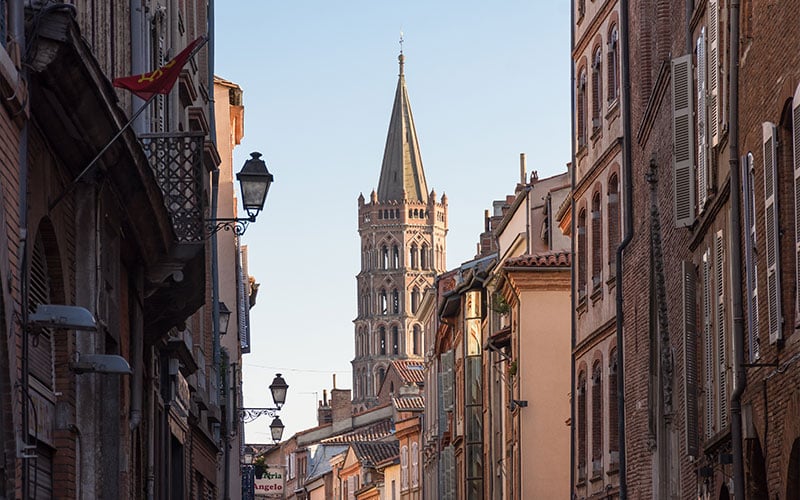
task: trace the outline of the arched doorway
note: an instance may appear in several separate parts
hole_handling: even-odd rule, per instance
[[[747,498],[758,499],[765,499],[769,498],[766,473],[763,452],[758,438],[747,440],[747,447],[746,480]]]

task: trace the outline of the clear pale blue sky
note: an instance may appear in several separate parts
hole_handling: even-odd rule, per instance
[[[243,359],[245,406],[273,406],[267,387],[276,372],[282,372],[290,387],[281,417],[286,426],[284,437],[316,425],[316,407],[323,390],[332,388],[332,374],[336,372],[338,388],[350,388],[356,294],[355,287],[360,261],[356,198],[376,188],[398,73],[399,32],[404,31],[405,73],[428,185],[449,198],[448,269],[473,258],[485,211],[493,201],[512,193],[519,176],[519,152],[527,153],[529,171],[537,169],[541,178],[564,171],[570,158],[570,101],[569,2],[537,0],[460,1],[418,1],[242,0],[216,2],[216,74],[240,85],[244,90],[245,136],[233,159],[236,172],[253,150],[262,152],[275,179],[263,213],[243,237],[250,250],[250,272],[261,284],[257,306],[251,311],[252,352]],[[247,426],[247,442],[269,442],[268,417]]]

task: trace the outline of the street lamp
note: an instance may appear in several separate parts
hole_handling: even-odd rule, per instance
[[[239,408],[239,414],[240,420],[244,423],[249,423],[262,416],[267,415],[273,418],[270,428],[271,434],[273,441],[277,442],[281,440],[284,429],[284,425],[278,416],[278,413],[285,402],[288,385],[280,373],[276,375],[269,387],[275,407],[269,408]]]
[[[232,311],[230,311],[224,302],[219,302],[219,331],[222,336],[227,333],[230,318]]]
[[[242,194],[242,204],[249,217],[243,218],[228,218],[206,219],[208,229],[211,235],[222,229],[233,232],[237,235],[242,235],[246,231],[248,224],[255,221],[258,214],[263,209],[266,197],[274,178],[268,170],[265,162],[260,159],[261,153],[255,151],[245,163],[242,169],[236,176],[240,184],[240,190]]]

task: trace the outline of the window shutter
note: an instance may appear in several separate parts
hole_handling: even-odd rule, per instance
[[[705,28],[703,28],[697,42],[696,50],[697,54],[697,129],[698,133],[697,144],[697,170],[698,208],[701,213],[704,210],[708,195],[708,180],[707,115],[706,108],[707,104],[706,91],[706,77]]]
[[[677,227],[688,227],[694,222],[695,190],[693,175],[693,151],[692,100],[691,83],[692,79],[691,68],[691,55],[685,55],[672,60],[673,124],[673,177],[675,205],[675,223]]]
[[[792,105],[793,155],[794,179],[795,203],[795,249],[796,269],[796,311],[800,311],[800,289],[797,288],[800,284],[800,84],[796,89]]]
[[[770,344],[782,339],[782,322],[780,276],[780,259],[778,233],[779,223],[777,189],[776,129],[774,124],[766,122],[762,126],[763,140],[765,209],[765,222],[766,230],[765,234],[768,312],[768,321]]]
[[[727,346],[725,312],[724,275],[724,241],[722,231],[718,231],[715,236],[715,253],[714,257],[715,275],[714,279],[715,283],[716,326],[718,381],[718,401],[720,430],[724,430],[728,425],[727,365]]]
[[[719,31],[718,4],[718,0],[709,0],[708,5],[708,78],[707,82],[708,90],[708,124],[712,147],[717,145],[719,140],[719,101],[719,42],[718,38]]]
[[[453,385],[454,355],[454,351],[451,350],[443,354],[442,358],[443,364],[443,376],[442,380],[443,384],[442,390],[443,394],[443,403],[445,411],[452,411],[453,407]]]
[[[741,160],[743,197],[745,205],[744,216],[744,225],[746,229],[745,248],[746,292],[748,318],[748,337],[749,359],[751,363],[760,358],[760,347],[758,313],[757,266],[755,255],[756,240],[755,221],[754,174],[753,156],[749,152],[748,155]]]
[[[698,419],[697,406],[697,359],[696,336],[696,289],[695,268],[692,262],[682,261],[684,343],[684,361],[685,383],[684,391],[685,403],[685,410],[684,421],[686,432],[686,446],[688,456],[698,457],[699,438],[697,428]]]
[[[705,435],[707,439],[715,435],[714,416],[714,346],[711,329],[711,271],[710,252],[707,248],[703,255],[702,262],[703,292],[703,322],[704,358],[705,425]]]

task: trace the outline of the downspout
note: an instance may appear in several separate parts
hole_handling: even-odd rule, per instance
[[[745,499],[744,484],[743,443],[743,434],[741,414],[741,398],[747,384],[744,363],[744,347],[741,262],[741,247],[740,172],[738,160],[738,85],[739,63],[739,12],[740,0],[732,0],[730,4],[730,60],[729,139],[730,201],[731,205],[730,220],[731,246],[731,288],[733,312],[733,364],[734,374],[731,398],[731,425],[733,460],[734,498],[741,500]]]
[[[136,278],[136,285],[133,291],[135,294],[135,303],[133,307],[133,321],[132,330],[131,349],[133,369],[133,375],[131,381],[131,407],[129,419],[129,427],[131,431],[136,430],[142,421],[143,371],[143,326],[141,289],[143,289],[143,269],[140,269]]]
[[[22,328],[21,335],[21,382],[20,387],[22,399],[21,423],[17,437],[17,457],[22,459],[21,484],[22,498],[29,498],[29,474],[28,466],[30,457],[28,436],[29,420],[27,396],[29,392],[28,380],[29,374],[29,341],[27,328],[28,318],[28,234],[27,194],[28,188],[28,167],[27,154],[29,129],[27,111],[29,102],[25,102],[22,109],[23,121],[20,131],[18,152],[19,172],[19,217],[20,237],[19,244],[20,266],[19,270],[21,294],[20,312]],[[24,22],[24,7],[22,1],[12,1],[7,4],[9,24],[9,38],[16,43],[20,55],[23,59],[27,51]],[[28,74],[27,67],[24,60],[19,62],[20,85],[27,86]]]
[[[143,30],[145,25],[143,15],[142,0],[130,0],[131,50],[131,74],[135,75],[142,74],[148,70],[144,66]],[[145,117],[140,115],[133,123],[132,128],[138,135],[145,132]],[[131,111],[141,108],[145,101],[131,93]]]
[[[616,262],[616,326],[618,422],[619,484],[620,500],[627,500],[627,487],[625,433],[625,397],[623,319],[623,252],[633,238],[632,169],[630,73],[629,22],[629,0],[620,0],[621,55],[623,149],[623,178],[624,200],[623,208],[624,230],[624,236],[617,249]]]
[[[575,215],[576,205],[574,196],[576,185],[576,120],[575,91],[576,87],[575,62],[573,60],[570,68],[571,94],[571,157],[570,176],[571,180],[570,223],[570,252],[571,257],[570,266],[571,274],[570,278],[571,290],[570,297],[571,303],[570,308],[571,324],[571,353],[570,357],[571,369],[571,382],[570,413],[571,417],[570,442],[570,498],[573,497],[576,480],[575,475],[576,463],[575,444],[576,414],[575,392],[576,382],[575,369],[576,365],[574,353],[577,341],[577,332],[575,312],[576,308],[576,295],[577,291],[576,282],[575,256],[576,250],[575,238],[576,232]],[[570,50],[574,49],[575,43],[575,9],[571,7],[570,12],[571,24],[570,41]]]

